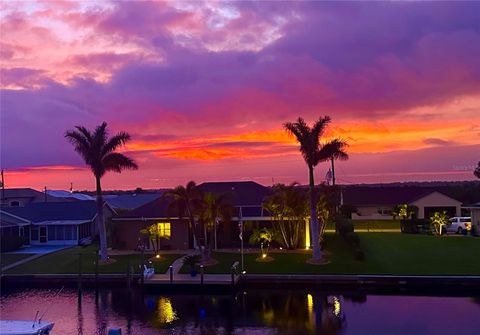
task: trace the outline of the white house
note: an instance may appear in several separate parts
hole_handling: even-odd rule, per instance
[[[403,186],[399,187],[383,186],[384,187],[363,186],[359,187],[346,188],[342,192],[343,204],[355,206],[358,212],[352,214],[352,219],[357,220],[388,220],[392,219],[391,210],[395,205],[406,204],[412,205],[418,207],[418,218],[422,219],[429,218],[435,211],[447,211],[449,216],[460,216],[462,202],[432,188]]]

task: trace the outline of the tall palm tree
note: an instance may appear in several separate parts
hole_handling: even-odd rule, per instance
[[[194,181],[189,181],[186,186],[180,185],[169,191],[164,194],[164,197],[169,200],[168,211],[174,210],[178,213],[178,217],[182,218],[186,215],[188,218],[189,228],[192,233],[194,240],[194,245],[199,242],[196,226],[195,216],[197,209],[200,205],[203,196],[201,191]]]
[[[327,160],[332,156],[334,147],[338,147],[339,143],[343,143],[343,141],[337,139],[326,143],[321,143],[320,140],[331,120],[330,116],[325,116],[318,119],[311,127],[307,125],[303,118],[299,117],[296,122],[288,122],[283,125],[287,132],[295,136],[300,145],[300,151],[308,167],[309,173],[310,201],[310,227],[313,245],[313,255],[312,259],[315,263],[321,260],[321,252],[319,242],[319,225],[316,207],[316,194],[314,178],[314,168],[319,162]]]
[[[345,149],[348,147],[348,143],[346,141],[339,139],[335,139],[328,143],[324,145],[323,155],[327,156],[319,160],[322,161],[327,159],[327,158],[331,160],[332,181],[332,185],[335,186],[336,182],[335,173],[334,160],[348,160],[349,158],[348,154]]]
[[[125,169],[133,170],[138,169],[137,164],[131,159],[115,150],[126,144],[131,138],[127,132],[120,132],[110,138],[107,129],[107,123],[105,122],[95,128],[93,132],[82,126],[76,126],[74,130],[68,130],[65,134],[65,138],[73,145],[76,152],[80,154],[95,176],[96,184],[97,219],[100,238],[100,253],[102,262],[108,259],[105,222],[103,209],[104,205],[101,186],[101,179],[107,171],[112,171],[120,173]]]

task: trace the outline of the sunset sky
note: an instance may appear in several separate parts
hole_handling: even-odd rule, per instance
[[[333,118],[325,139],[340,137],[349,141],[350,161],[337,163],[337,180],[341,184],[431,180],[474,180],[473,170],[480,158],[480,2],[378,2],[374,3],[264,2],[111,2],[105,1],[55,2],[1,1],[0,5],[1,123],[1,167],[5,169],[6,187],[68,189],[72,181],[75,189],[94,189],[94,178],[64,137],[65,131],[78,124],[91,128],[107,120],[112,133],[125,129],[132,135],[132,140],[123,151],[139,162],[140,170],[119,174],[109,173],[103,180],[104,189],[161,188],[184,184],[188,181],[254,180],[266,185],[279,182],[307,182],[307,170],[295,142],[282,128],[282,124],[302,116],[310,123],[324,114]],[[324,178],[328,165],[323,163],[316,168],[317,182]]]

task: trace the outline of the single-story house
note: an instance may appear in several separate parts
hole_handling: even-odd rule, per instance
[[[139,232],[154,224],[158,224],[158,228],[167,238],[162,238],[160,244],[161,248],[176,249],[189,249],[194,248],[193,232],[190,230],[187,218],[178,219],[178,213],[168,212],[168,200],[162,197],[112,219],[114,230],[113,236],[114,247],[122,249],[135,249],[148,243],[147,248],[153,248]],[[217,235],[217,244],[219,248],[240,246],[239,221],[263,225],[271,224],[272,218],[262,207],[263,200],[271,192],[270,188],[251,181],[244,182],[208,182],[198,185],[203,192],[209,192],[219,195],[226,195],[230,197],[230,201],[234,208],[232,217],[229,224],[219,224]],[[249,233],[244,231],[243,239],[247,242]],[[199,232],[199,236],[203,237],[203,233]]]
[[[2,237],[13,236],[22,236],[27,244],[29,243],[30,231],[30,221],[27,220],[4,211],[0,211],[0,233]]]
[[[473,235],[480,236],[480,202],[471,205],[465,206],[463,208],[470,211],[471,220],[472,224],[472,231]]]
[[[418,207],[418,218],[422,219],[430,217],[434,212],[445,210],[449,216],[461,216],[461,208],[462,202],[435,189],[424,187],[390,187],[386,186],[380,187],[358,187],[346,188],[342,190],[342,200],[343,204],[353,206],[357,209],[357,213],[352,213],[352,220],[359,220],[363,219],[374,220],[388,220],[392,219],[391,210],[395,205],[406,204],[412,205]]]
[[[40,202],[30,203],[23,207],[4,207],[0,209],[0,214],[2,218],[1,222],[14,219],[18,221],[19,230],[19,234],[24,234],[27,244],[38,245],[78,245],[83,239],[91,239],[97,234],[98,230],[96,222],[97,212],[96,201],[74,201],[72,202]],[[106,203],[104,210],[106,222],[116,213]]]

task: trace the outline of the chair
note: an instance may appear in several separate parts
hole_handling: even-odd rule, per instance
[[[143,274],[145,279],[147,279],[152,276],[154,275],[154,269],[153,267],[149,268],[144,264],[144,270]]]

